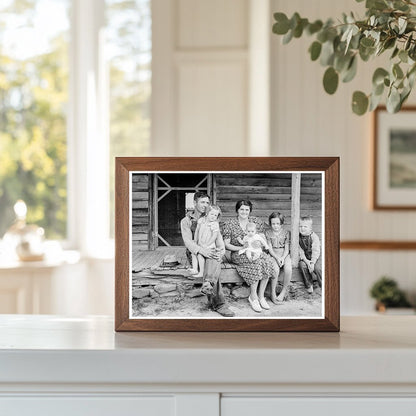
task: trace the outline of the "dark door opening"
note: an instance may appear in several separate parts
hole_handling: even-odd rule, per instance
[[[181,219],[186,215],[187,209],[191,209],[190,202],[195,191],[207,192],[209,196],[211,191],[208,178],[208,174],[178,174],[157,174],[157,195],[158,199],[157,210],[157,226],[158,246],[183,246],[183,241],[181,236],[180,223]]]

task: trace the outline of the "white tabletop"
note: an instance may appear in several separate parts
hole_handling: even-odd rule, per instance
[[[67,318],[55,316],[36,316],[2,315],[0,322],[0,382],[93,382],[132,383],[298,383],[353,383],[357,381],[371,383],[416,383],[416,316],[391,316],[345,317],[341,319],[341,333],[114,333],[113,319],[106,317]]]

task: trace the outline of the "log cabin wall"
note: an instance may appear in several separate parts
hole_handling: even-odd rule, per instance
[[[310,215],[313,219],[313,228],[322,243],[322,175],[313,173],[303,173],[301,176],[300,203],[300,216],[305,216]]]
[[[132,239],[135,247],[141,250],[148,250],[151,232],[150,210],[149,210],[151,194],[149,191],[151,187],[150,174],[136,174],[136,173],[132,175]]]
[[[285,227],[290,231],[292,223],[291,212],[292,188],[292,174],[288,173],[274,174],[245,173],[237,175],[214,174],[214,199],[221,208],[223,212],[222,221],[235,216],[235,205],[238,200],[245,199],[249,199],[253,204],[253,210],[252,214],[266,222],[271,212],[276,211],[282,213],[285,217]],[[301,174],[300,205],[300,215],[304,216],[308,215],[312,216],[314,223],[314,230],[322,240],[321,226],[322,222],[322,184],[321,175],[315,173],[309,174]]]
[[[222,221],[235,216],[235,205],[238,200],[245,199],[251,200],[253,204],[253,215],[258,217],[267,223],[269,214],[274,211],[281,212],[285,217],[285,228],[291,230],[292,221],[291,214],[292,188],[292,173],[273,174],[251,173],[237,174],[214,174],[212,179],[213,183],[213,202],[219,205],[223,212]],[[151,237],[154,230],[152,225],[150,208],[152,204],[152,186],[151,175],[134,173],[132,177],[132,239],[137,249],[142,250],[152,249]],[[321,230],[322,220],[321,210],[322,206],[322,181],[319,173],[301,174],[300,205],[300,216],[311,215],[314,222],[314,230],[322,241],[322,234]]]

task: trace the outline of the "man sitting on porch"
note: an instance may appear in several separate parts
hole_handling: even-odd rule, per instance
[[[211,309],[226,317],[231,317],[235,315],[228,307],[224,297],[220,280],[221,266],[221,259],[225,252],[219,252],[214,248],[206,248],[198,246],[193,239],[197,225],[198,219],[205,214],[206,209],[210,203],[210,199],[208,195],[202,192],[196,192],[194,195],[194,210],[189,212],[181,221],[181,233],[186,249],[188,259],[191,265],[191,254],[200,254],[206,258],[203,280],[204,283],[210,283],[212,289],[205,292],[208,299],[208,304]],[[220,234],[218,238],[223,239]],[[224,247],[223,241],[221,246]]]

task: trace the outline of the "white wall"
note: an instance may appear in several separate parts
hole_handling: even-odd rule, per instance
[[[321,81],[324,69],[310,60],[307,51],[311,38],[294,39],[289,45],[281,45],[281,38],[271,34],[272,12],[283,11],[289,14],[296,11],[313,19],[340,16],[343,11],[362,9],[362,5],[348,0],[153,0],[153,84],[152,155],[179,156],[242,156],[246,155],[315,156],[333,155],[341,157],[341,240],[415,240],[416,212],[375,212],[370,209],[371,181],[371,115],[359,117],[352,114],[350,106],[352,92],[357,89],[369,91],[372,70],[377,63],[359,64],[359,76],[349,84],[342,84],[335,96],[328,96],[323,90]],[[414,252],[361,251],[341,251],[341,314],[363,314],[372,312],[373,302],[368,295],[370,285],[384,273],[396,278],[402,287],[416,297],[416,257]],[[71,287],[80,302],[56,306],[62,312],[112,314],[114,295],[114,267],[112,262],[96,260],[87,264],[88,279],[77,288],[72,280]],[[269,35],[263,29],[269,25]],[[71,275],[64,277],[70,282]]]
[[[271,51],[272,61],[271,147],[273,155],[286,156],[311,156],[332,155],[341,157],[341,240],[416,240],[416,212],[372,211],[370,205],[372,169],[372,122],[370,114],[360,117],[352,114],[350,107],[352,92],[358,89],[370,93],[372,72],[378,65],[382,65],[382,58],[370,63],[359,63],[358,77],[348,84],[341,84],[334,97],[327,95],[322,88],[322,77],[325,69],[315,62],[311,62],[307,50],[312,40],[308,37],[292,40],[289,45],[281,45],[281,37],[272,35]],[[397,279],[402,287],[416,295],[416,257],[414,251],[393,252],[385,251],[341,251],[341,309],[343,314],[365,313],[371,311],[373,303],[367,294],[372,282],[385,273]],[[349,0],[290,0],[272,0],[272,12],[281,11],[291,15],[295,11],[310,19],[342,16],[342,12],[357,11],[359,16],[363,16],[363,5]],[[409,103],[415,103],[415,95],[410,97]]]

